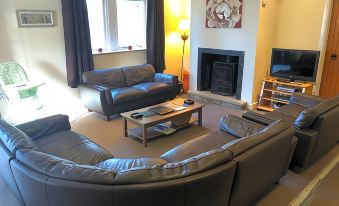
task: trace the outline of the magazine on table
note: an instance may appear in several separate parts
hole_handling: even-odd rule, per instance
[[[169,126],[165,124],[159,124],[154,126],[154,130],[164,134],[167,135],[174,133],[177,130],[173,128],[172,128]]]

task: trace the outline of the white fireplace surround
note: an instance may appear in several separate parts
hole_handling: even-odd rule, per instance
[[[196,92],[197,88],[198,48],[200,47],[216,49],[245,51],[241,100],[247,101],[250,105],[252,102],[252,98],[254,75],[254,70],[256,54],[256,48],[258,28],[259,10],[259,1],[247,0],[243,0],[243,10],[242,29],[225,29],[205,28],[205,15],[206,1],[199,1],[191,0],[191,32],[190,46],[191,44],[190,53],[190,71],[191,75],[190,80],[190,89]]]

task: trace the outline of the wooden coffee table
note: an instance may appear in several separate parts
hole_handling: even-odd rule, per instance
[[[174,111],[170,113],[162,115],[157,115],[149,117],[145,117],[138,119],[134,119],[130,117],[131,114],[137,112],[142,112],[146,111],[150,108],[162,105],[167,105],[169,104],[181,106],[184,104],[184,99],[178,98],[173,100],[160,104],[136,110],[123,113],[121,115],[123,118],[123,132],[125,137],[128,137],[128,135],[134,136],[142,140],[144,147],[147,147],[147,140],[153,138],[161,136],[163,134],[153,129],[153,126],[163,123],[167,123],[167,122],[171,123],[171,128],[178,130],[189,126],[195,123],[202,127],[202,109],[205,105],[196,102],[192,105],[187,106],[187,108],[179,111]],[[132,129],[128,130],[127,122],[133,123],[139,127]],[[198,118],[191,117],[193,113],[198,113]]]

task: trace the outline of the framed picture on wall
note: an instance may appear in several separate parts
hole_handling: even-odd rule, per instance
[[[206,17],[205,24],[206,28],[241,28],[242,15],[243,5],[243,0],[216,0],[206,0]]]
[[[22,28],[23,27],[51,27],[55,26],[55,12],[50,10],[17,10],[17,13],[18,27]]]

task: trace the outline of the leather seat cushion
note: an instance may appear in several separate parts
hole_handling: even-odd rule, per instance
[[[157,82],[150,82],[148,83],[143,83],[133,86],[133,88],[141,89],[141,90],[145,91],[147,96],[154,96],[162,94],[171,93],[173,89],[172,88],[169,84]]]
[[[51,135],[40,138],[34,142],[40,147],[40,151],[62,158],[71,161],[75,162],[82,165],[94,165],[107,159],[113,158],[112,154],[111,154],[97,144],[86,138],[77,133],[70,131],[65,131],[61,132],[58,132]]]
[[[123,88],[115,89],[111,90],[112,100],[113,104],[119,104],[132,101],[139,100],[144,97],[146,96],[146,94],[144,90],[137,88],[130,87],[127,87]]]
[[[167,163],[166,161],[160,158],[122,158],[124,159],[116,158],[112,158],[114,159],[109,159],[99,163],[95,165],[97,167],[109,170],[120,171],[132,169],[137,168],[151,167],[155,165],[158,165]]]
[[[225,132],[238,138],[241,138],[253,135],[259,133],[264,127],[264,126],[233,115],[227,115],[220,119],[220,130]]]
[[[217,149],[230,142],[236,139],[237,138],[227,133],[219,131],[217,131],[212,133],[198,137],[182,144],[168,151],[159,157],[169,162],[178,162],[193,157],[202,153],[207,152],[211,150]]]

